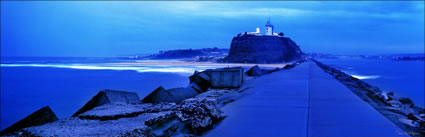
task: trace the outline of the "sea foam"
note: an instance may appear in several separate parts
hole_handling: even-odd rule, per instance
[[[139,72],[161,72],[174,73],[191,74],[196,70],[201,71],[208,68],[213,68],[210,66],[201,66],[203,67],[195,66],[170,66],[166,65],[160,66],[139,66],[119,65],[107,65],[77,64],[1,64],[1,67],[45,67],[62,68],[75,69],[96,70],[131,70]]]
[[[363,75],[350,75],[358,79],[376,79],[381,77],[378,75],[371,75],[367,76]]]

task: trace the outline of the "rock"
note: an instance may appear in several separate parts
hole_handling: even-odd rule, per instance
[[[209,74],[210,72],[211,82],[211,88],[238,88],[242,85],[243,81],[243,68],[239,67],[235,67],[237,68],[230,68],[214,69],[206,70]]]
[[[415,110],[410,107],[410,105],[402,104],[400,107],[400,111],[406,115],[411,114],[409,113],[413,113],[416,114]]]
[[[256,65],[252,67],[245,73],[249,76],[259,76],[263,75],[263,73],[259,66],[257,65]]]
[[[224,60],[225,62],[236,63],[279,63],[291,61],[296,60],[301,58],[303,54],[301,50],[296,43],[289,38],[285,37],[271,36],[237,36],[232,39],[231,47],[228,56]]]
[[[57,121],[58,119],[54,113],[50,108],[49,106],[46,106],[34,112],[28,116],[9,127],[0,132],[0,136],[6,135],[17,131],[24,128],[34,126],[40,125],[51,122]]]
[[[390,96],[394,96],[394,92],[390,92],[386,95]]]
[[[177,107],[175,103],[160,103],[156,104],[148,103],[143,103],[141,104],[107,104],[94,108],[93,109],[78,115],[78,118],[82,119],[93,120],[103,120],[101,121],[110,120],[117,120],[115,119],[134,117],[142,114],[149,113],[154,113],[166,111],[172,111],[176,110]]]
[[[197,86],[193,87],[196,89],[200,92],[205,92],[211,85],[211,80],[210,76],[209,76],[204,72],[196,73],[196,72],[191,76],[189,77],[191,85],[194,85],[191,83],[195,83]]]
[[[388,110],[399,111],[400,111],[400,108],[398,107],[388,106],[384,107]]]
[[[280,70],[279,68],[271,69],[259,69],[261,68],[257,65],[256,65],[252,67],[246,72],[245,73],[249,76],[259,76],[272,73],[273,72],[279,71]]]
[[[413,127],[419,127],[419,123],[412,120],[407,119],[403,118],[400,118],[399,120],[400,122],[410,126]]]
[[[380,98],[384,100],[388,100],[388,97],[386,92],[382,91],[379,96],[380,96]],[[376,91],[375,93],[377,93]]]
[[[127,132],[122,135],[122,137],[151,137],[155,136],[153,135],[151,130],[153,130],[149,127],[144,127],[146,128],[141,128],[135,129],[131,131]]]
[[[147,120],[146,122],[145,120],[145,125],[149,126],[158,125],[164,124],[166,122],[172,119],[176,118],[175,112],[163,112],[163,115],[156,117],[152,117],[152,118]]]
[[[280,70],[279,68],[274,68],[276,69],[261,69],[263,75],[269,74]]]
[[[390,92],[388,93],[387,94],[388,100],[399,100],[400,98],[401,97],[395,96],[394,92]]]
[[[174,88],[166,90],[164,88],[160,87],[159,87],[141,101],[144,103],[155,103],[168,102],[179,103],[185,99],[192,97],[193,97],[199,94],[195,89],[191,87],[181,88]]]
[[[283,69],[290,69],[295,67],[296,66],[292,64],[288,64],[284,66]]]
[[[31,136],[54,137],[86,137],[90,136],[107,137],[130,136],[151,136],[151,129],[144,122],[161,117],[166,117],[173,112],[159,112],[157,113],[147,113],[133,117],[123,118],[118,119],[114,120],[103,120],[105,121],[97,120],[85,120],[74,117],[64,119],[49,123],[43,125],[30,127],[23,129],[25,133],[25,131]]]
[[[135,104],[139,103],[140,99],[136,92],[130,92],[114,90],[110,90],[106,89],[106,90],[101,91],[89,101],[80,109],[75,113],[74,112],[73,117],[99,106],[106,104],[122,103],[123,104]]]
[[[179,111],[180,109],[180,114],[177,114],[178,118],[182,121],[190,121],[190,125],[189,125],[192,133],[199,134],[206,131],[206,130],[212,128],[213,123],[216,123],[224,118],[223,112],[219,109],[217,108],[215,104],[215,100],[208,99],[202,98],[192,98],[190,99],[184,100],[180,106]]]
[[[407,115],[408,119],[410,119],[416,121],[423,121],[423,119],[419,116],[412,113],[411,113]]]
[[[401,103],[400,101],[396,100],[389,100],[391,101],[387,101],[387,103],[394,107],[400,107]]]
[[[267,71],[270,73],[280,71],[280,68],[276,67],[275,69],[269,70]]]
[[[403,104],[409,105],[411,107],[415,106],[414,105],[413,101],[409,98],[402,98],[398,100]]]

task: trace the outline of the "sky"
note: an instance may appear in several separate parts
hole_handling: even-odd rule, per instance
[[[232,1],[164,1],[157,2],[149,1],[34,1],[1,1],[1,56],[69,56],[92,57],[105,57],[155,53],[161,50],[216,47],[221,48],[230,48],[230,44],[233,37],[242,32],[254,32],[257,26],[264,32],[265,23],[270,19],[275,28],[274,32],[283,32],[298,44],[304,52],[308,52],[355,55],[363,54],[367,55],[409,53],[424,53],[424,1],[410,1],[406,2],[388,1],[271,1],[264,2]]]

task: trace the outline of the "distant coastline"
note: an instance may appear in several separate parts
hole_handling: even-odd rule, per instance
[[[117,57],[117,59],[124,60],[135,60],[158,59],[175,59],[192,62],[219,62],[228,55],[229,49],[225,48],[219,48],[215,47],[213,48],[189,49],[177,49],[160,51],[154,54],[151,54],[124,56]],[[398,54],[393,54],[371,55],[348,55],[338,54],[316,53],[305,53],[306,57],[313,58],[336,59],[358,58],[365,59],[387,60],[400,61],[425,61],[425,53],[420,53]]]
[[[371,59],[385,60],[402,61],[425,61],[425,53],[421,53],[403,54],[397,54],[379,55],[338,55],[332,54],[314,53],[308,53],[307,55],[312,58],[316,58],[335,59],[341,59],[352,58]]]

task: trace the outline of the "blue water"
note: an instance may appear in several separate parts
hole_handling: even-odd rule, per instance
[[[383,90],[387,92],[393,91],[396,95],[403,97],[408,97],[412,99],[417,105],[423,107],[425,103],[424,98],[425,98],[424,91],[424,61],[401,61],[383,60],[361,59],[317,59],[326,64],[330,65],[364,81],[378,87]]]
[[[152,66],[118,65],[109,65],[104,63],[119,62],[141,62],[150,60],[120,60],[113,58],[29,58],[25,57],[17,58],[3,58],[1,64],[1,96],[0,129],[4,129],[14,123],[42,107],[48,105],[52,108],[59,118],[65,118],[70,116],[75,112],[89,100],[99,91],[103,89],[113,89],[131,91],[137,92],[141,99],[162,84],[165,88],[170,88],[186,86],[189,83],[188,76],[192,74],[194,70],[200,70],[213,67],[205,66]],[[361,79],[386,91],[393,91],[398,95],[411,98],[417,105],[424,106],[424,61],[400,61],[378,60],[352,59],[318,59],[324,63],[333,66]]]
[[[70,116],[80,108],[99,91],[105,89],[113,89],[137,92],[141,99],[159,86],[170,88],[187,86],[189,82],[188,76],[193,72],[192,70],[198,68],[175,69],[165,66],[139,66],[135,67],[121,66],[107,66],[97,64],[104,62],[111,62],[111,59],[95,59],[95,62],[89,61],[85,58],[76,59],[72,58],[57,59],[53,58],[41,58],[37,59],[31,58],[25,58],[9,60],[5,61],[2,57],[1,74],[1,103],[0,130],[5,128],[44,106],[49,105],[59,118],[65,118]]]

